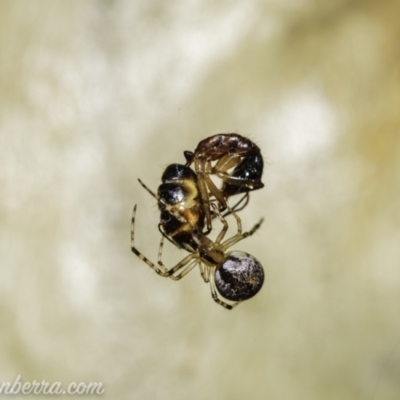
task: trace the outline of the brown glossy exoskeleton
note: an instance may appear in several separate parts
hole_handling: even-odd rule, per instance
[[[163,235],[160,242],[157,265],[148,260],[134,245],[134,226],[136,211],[135,205],[132,218],[131,235],[131,249],[138,257],[149,265],[159,275],[177,280],[182,278],[198,264],[203,281],[210,283],[212,298],[219,304],[230,310],[241,301],[251,298],[261,289],[264,279],[264,274],[262,266],[254,257],[247,253],[235,251],[227,253],[227,249],[243,239],[253,234],[261,226],[262,220],[249,231],[242,233],[241,220],[234,211],[230,209],[231,214],[237,219],[237,233],[223,242],[224,237],[228,229],[228,224],[225,218],[221,216],[217,206],[213,204],[210,205],[222,223],[223,227],[216,240],[212,241],[203,233],[204,223],[204,209],[197,182],[196,174],[186,165],[172,164],[165,171],[162,177],[162,184],[159,186],[157,196],[139,180],[141,184],[151,195],[157,199],[161,215],[159,228]],[[161,261],[164,238],[168,239],[178,247],[191,253],[169,270]]]
[[[264,163],[259,147],[250,140],[238,134],[232,133],[230,134],[218,134],[205,139],[200,142],[194,152],[189,151],[185,151],[184,155],[187,161],[186,165],[190,166],[193,162],[195,171],[198,177],[198,184],[204,208],[205,216],[207,224],[207,230],[211,229],[211,218],[210,194],[221,204],[220,211],[227,207],[226,201],[230,196],[242,193],[246,194],[246,204],[247,204],[249,192],[255,190],[262,188],[264,185],[261,181]],[[217,188],[209,175],[215,175],[223,180],[222,188]]]

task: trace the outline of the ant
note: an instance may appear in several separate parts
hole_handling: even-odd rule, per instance
[[[251,298],[261,289],[264,279],[264,271],[259,261],[249,254],[238,251],[227,252],[228,248],[252,234],[261,226],[262,218],[250,231],[242,233],[241,220],[233,210],[229,209],[230,213],[234,216],[237,222],[237,234],[222,242],[228,229],[228,223],[214,203],[210,205],[224,226],[215,241],[208,238],[202,231],[204,227],[204,209],[201,198],[196,175],[187,165],[173,164],[167,167],[162,177],[162,183],[159,187],[157,196],[139,179],[140,184],[157,200],[161,215],[159,229],[162,234],[158,254],[158,266],[146,258],[134,245],[134,227],[136,212],[136,204],[133,210],[131,229],[131,250],[161,276],[177,280],[181,279],[198,264],[203,281],[210,284],[212,298],[219,304],[229,310],[236,306],[239,302]],[[178,247],[191,253],[169,270],[162,262],[162,253],[164,242],[165,237]],[[225,300],[235,303],[229,305]]]
[[[250,191],[262,188],[264,185],[261,181],[264,163],[259,147],[250,140],[238,134],[232,133],[228,134],[217,134],[200,141],[194,152],[189,151],[185,151],[184,155],[187,161],[186,166],[190,166],[194,162],[194,169],[198,177],[198,185],[204,207],[205,218],[206,218],[208,231],[211,231],[211,217],[210,194],[220,203],[222,211],[227,208],[226,199],[234,194],[245,193],[244,197],[239,203],[246,197],[246,202],[240,209],[244,208],[247,205]],[[222,179],[223,183],[222,188],[218,189],[210,177],[210,175],[215,175]],[[213,167],[212,163],[213,161],[217,161]]]

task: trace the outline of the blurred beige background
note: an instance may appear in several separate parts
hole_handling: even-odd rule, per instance
[[[19,373],[24,381],[103,382],[106,399],[267,399],[272,400],[399,399],[400,393],[400,46],[400,2],[341,0],[322,2],[308,0],[188,1],[13,1],[0,2],[0,320],[0,381],[13,381]],[[168,163],[184,161],[182,151],[194,149],[199,140],[219,132],[237,132],[250,137],[261,147],[266,163],[263,190],[253,193],[249,207],[241,213],[245,229],[250,227],[263,215],[266,221],[257,234],[234,247],[254,254],[265,266],[266,280],[262,292],[230,313],[214,303],[197,269],[179,283],[160,278],[129,251],[130,214],[134,203],[138,203],[137,246],[150,258],[156,261],[159,238],[156,202],[137,184],[138,176],[155,190]],[[167,250],[168,266],[178,262],[185,254],[171,246]]]

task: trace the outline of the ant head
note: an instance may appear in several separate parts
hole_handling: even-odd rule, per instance
[[[227,253],[225,259],[215,270],[215,282],[218,292],[226,299],[232,301],[241,301],[246,300],[256,295],[262,287],[264,280],[264,273],[263,268],[257,259],[256,259],[250,254],[238,251],[232,251],[234,252]]]

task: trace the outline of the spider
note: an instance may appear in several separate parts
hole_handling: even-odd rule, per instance
[[[131,249],[139,258],[145,262],[159,275],[176,280],[181,279],[198,264],[203,281],[210,283],[212,299],[227,309],[231,309],[239,303],[252,297],[261,289],[264,279],[263,269],[259,261],[249,254],[237,251],[227,252],[227,249],[246,237],[250,236],[261,226],[262,218],[250,231],[242,233],[241,220],[233,210],[229,209],[230,213],[234,216],[237,222],[237,234],[222,242],[229,227],[226,220],[220,213],[216,204],[211,203],[212,208],[222,223],[223,227],[216,240],[212,241],[202,231],[204,224],[203,208],[197,184],[196,174],[187,166],[172,163],[165,171],[157,195],[148,188],[139,180],[140,184],[157,200],[161,213],[161,221],[158,228],[162,234],[160,242],[157,265],[145,257],[134,245],[134,227],[136,212],[136,204],[133,211],[131,230]],[[178,247],[191,253],[169,270],[162,262],[162,253],[164,242],[165,237]],[[228,304],[226,300],[234,303]]]
[[[200,141],[194,152],[188,151],[183,152],[189,167],[194,162],[194,169],[198,177],[198,185],[202,199],[208,232],[211,230],[211,218],[210,194],[221,204],[220,210],[224,210],[227,206],[226,199],[234,194],[245,193],[246,202],[241,209],[247,205],[250,191],[262,188],[264,185],[261,181],[263,170],[263,159],[259,147],[250,140],[238,134],[233,133],[229,134],[217,134]],[[215,175],[222,179],[223,182],[221,190],[217,188],[209,175]],[[217,161],[213,167],[212,163],[213,161]]]

